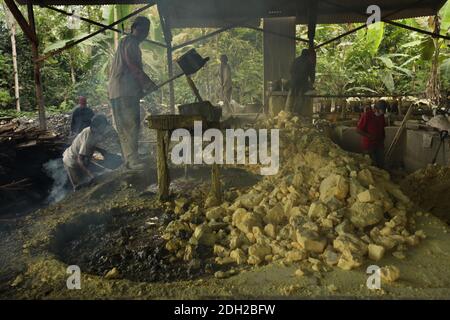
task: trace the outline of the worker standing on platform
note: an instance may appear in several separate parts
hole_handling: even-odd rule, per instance
[[[138,142],[140,127],[140,99],[148,92],[150,92],[156,88],[155,84],[146,74],[143,70],[142,55],[139,44],[147,38],[150,27],[150,20],[142,16],[136,18],[131,27],[131,33],[121,40],[113,59],[110,74],[110,79],[108,89],[110,99],[116,128],[119,136],[122,152],[126,168],[138,170],[145,168],[143,162],[139,159],[138,148]]]
[[[228,61],[228,57],[225,55],[221,55],[220,58],[221,63],[220,68],[220,77],[221,93],[221,97],[224,104],[224,109],[226,113],[231,114],[234,112],[231,106],[232,84],[232,80],[230,64],[229,66]]]
[[[305,97],[305,93],[313,89],[315,77],[316,54],[314,49],[303,49],[301,55],[295,59],[291,67],[290,73],[291,73],[290,89],[286,103],[286,110],[292,112],[305,116],[312,115],[312,104],[309,98]],[[311,104],[311,109],[309,113],[307,109],[309,104]]]
[[[386,107],[386,101],[380,100],[375,105],[374,109],[368,107],[363,114],[362,114],[357,126],[357,130],[360,135],[362,135],[362,146],[365,152],[367,152],[376,166],[380,168],[384,168],[384,150],[385,128],[386,124],[385,122],[384,111]]]

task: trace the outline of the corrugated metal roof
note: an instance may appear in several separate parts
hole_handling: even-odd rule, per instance
[[[172,27],[216,27],[225,26],[231,22],[241,21],[254,18],[284,17],[295,16],[299,25],[308,23],[307,14],[308,1],[303,0],[207,0],[166,0]],[[340,23],[363,22],[367,19],[364,15],[368,6],[377,4],[381,9],[381,15],[384,16],[400,9],[405,9],[389,17],[389,19],[399,19],[423,16],[434,15],[446,1],[441,0],[330,0],[318,0],[318,23]],[[341,6],[341,9],[329,3],[335,3]]]
[[[164,0],[172,27],[221,27],[233,24],[243,24],[252,23],[262,18],[295,16],[299,25],[308,23],[307,14],[308,0]],[[392,20],[422,16],[434,15],[446,1],[442,0],[317,0],[318,6],[318,23],[340,23],[363,22],[367,19],[363,15],[366,11],[367,7],[371,5],[378,5],[381,9],[381,15],[384,16],[398,10],[403,9],[388,18]],[[90,0],[84,1],[76,0],[18,0],[19,3],[26,3],[30,1],[34,4],[67,5],[94,4],[98,5],[111,4],[140,4],[149,3],[149,0]],[[342,7],[337,7],[329,3],[337,4]]]

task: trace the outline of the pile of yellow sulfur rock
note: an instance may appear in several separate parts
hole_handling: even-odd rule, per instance
[[[422,231],[412,232],[415,223],[409,218],[412,209],[410,201],[390,179],[389,173],[371,166],[369,158],[343,151],[328,138],[311,127],[307,127],[296,117],[282,111],[275,119],[265,123],[266,128],[280,128],[280,172],[274,176],[267,176],[255,185],[218,206],[208,207],[201,203],[191,203],[185,198],[178,198],[174,204],[177,219],[169,223],[164,232],[166,248],[178,258],[188,261],[197,259],[199,247],[209,247],[217,264],[258,265],[277,261],[288,263],[303,261],[310,264],[313,270],[335,266],[347,270],[360,266],[365,258],[378,261],[388,251],[402,258],[407,247],[417,245],[425,236]]]

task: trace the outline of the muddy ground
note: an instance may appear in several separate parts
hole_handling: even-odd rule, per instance
[[[70,195],[60,203],[37,211],[25,218],[2,220],[0,226],[0,298],[7,299],[114,299],[118,298],[147,299],[250,298],[357,298],[393,299],[401,298],[448,299],[450,295],[450,238],[448,225],[432,215],[416,216],[417,229],[423,229],[428,238],[407,252],[406,258],[401,260],[389,254],[376,264],[380,266],[395,265],[400,269],[401,275],[399,280],[392,284],[382,284],[382,290],[372,291],[366,287],[367,275],[365,271],[370,263],[351,271],[332,268],[327,272],[309,272],[300,277],[293,274],[302,264],[283,265],[275,263],[259,267],[247,267],[227,266],[235,270],[235,275],[225,279],[216,279],[213,275],[219,268],[210,261],[207,247],[201,265],[191,265],[171,260],[162,245],[160,227],[172,220],[171,215],[156,198],[155,173],[126,173],[118,171],[104,177],[95,185]],[[195,190],[198,197],[205,197],[209,189],[209,168],[190,170],[186,179],[183,168],[171,171],[173,178],[172,189],[176,195],[183,196],[182,190]],[[223,172],[226,191],[233,192],[233,188],[244,188],[255,183],[259,178],[241,169],[228,169]],[[82,273],[80,290],[68,290],[66,284],[67,276],[66,267],[73,264],[79,265]],[[119,279],[105,279],[105,275],[114,266],[120,271]]]

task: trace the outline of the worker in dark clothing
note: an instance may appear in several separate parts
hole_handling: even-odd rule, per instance
[[[375,165],[380,168],[384,168],[384,150],[385,128],[386,124],[385,122],[384,111],[386,107],[386,102],[382,100],[376,103],[374,109],[368,108],[366,110],[362,115],[358,123],[357,128],[358,133],[362,136],[362,146],[365,152],[368,153]]]
[[[303,49],[301,55],[295,59],[291,67],[291,79],[290,84],[291,86],[286,103],[286,110],[303,115],[308,115],[309,113],[307,109],[309,100],[304,94],[313,89],[313,85],[315,81],[315,75],[316,55],[314,49]]]
[[[79,103],[72,113],[71,122],[71,135],[75,136],[79,133],[85,128],[89,127],[94,114],[93,110],[87,106],[87,99],[83,96],[79,96]]]
[[[144,163],[139,159],[138,148],[138,140],[140,128],[140,99],[147,93],[156,89],[156,85],[147,75],[143,70],[142,55],[139,44],[147,38],[150,26],[150,20],[144,17],[137,17],[131,27],[131,33],[121,40],[113,59],[110,74],[110,79],[108,88],[109,98],[111,103],[114,119],[116,129],[118,133],[123,156],[126,168],[134,170],[140,170],[144,168]]]

